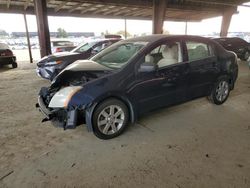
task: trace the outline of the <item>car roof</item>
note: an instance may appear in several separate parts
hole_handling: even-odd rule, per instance
[[[218,40],[222,39],[225,40],[236,39],[245,40],[239,37],[219,37],[217,38],[213,38],[214,40]]]
[[[51,42],[70,42],[72,41],[65,39],[67,40],[61,39],[52,39]]]
[[[86,42],[96,42],[109,41],[117,40],[118,41],[123,39],[115,38],[101,38],[99,39],[93,39]]]
[[[199,40],[204,40],[211,41],[211,39],[199,36],[189,35],[171,35],[157,34],[153,34],[155,35],[150,35],[139,37],[128,39],[125,41],[131,42],[135,42],[139,40],[142,41],[148,42],[152,43],[150,42],[155,42],[159,40],[166,39],[183,39],[196,40],[194,39]]]

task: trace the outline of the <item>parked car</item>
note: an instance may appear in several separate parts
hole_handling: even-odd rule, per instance
[[[81,44],[70,52],[65,52],[55,53],[51,55],[45,57],[38,61],[37,66],[37,73],[40,77],[51,80],[62,70],[67,66],[77,60],[82,59],[87,59],[100,51],[110,45],[122,39],[98,39],[100,40],[89,41],[91,42],[86,42]]]
[[[73,42],[65,40],[54,40],[52,41],[51,42],[51,49],[52,53],[59,52],[70,51],[76,47]]]
[[[46,87],[42,88],[39,94],[37,106],[46,117],[43,121],[51,120],[62,126],[66,129],[76,127],[78,117],[85,117],[87,127],[89,131],[93,131],[96,136],[102,139],[108,139],[113,138],[121,134],[128,125],[129,122],[134,123],[142,114],[158,108],[169,106],[197,98],[207,96],[211,102],[217,105],[223,104],[227,99],[231,90],[233,89],[238,73],[238,68],[236,54],[225,50],[222,46],[210,39],[196,36],[179,36],[154,35],[150,36],[140,37],[121,41],[105,49],[90,59],[77,61],[70,65],[59,74],[53,81],[50,87]]]
[[[7,44],[3,43],[0,43],[0,66],[11,64],[13,68],[17,68],[16,57],[16,55],[15,57],[12,51]]]
[[[231,51],[235,52],[240,59],[244,61],[248,60],[248,59],[250,56],[250,43],[249,43],[243,39],[236,37],[232,37],[230,38],[214,38],[214,40],[221,44],[224,48],[230,51]]]

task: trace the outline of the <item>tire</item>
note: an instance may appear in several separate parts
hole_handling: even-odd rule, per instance
[[[228,77],[224,76],[222,77],[220,77],[212,89],[211,93],[208,97],[209,100],[213,103],[217,105],[220,105],[224,103],[227,99],[229,95],[230,91],[230,86]]]
[[[250,52],[248,51],[246,51],[241,59],[243,61],[247,61],[248,60],[250,56]]]
[[[66,123],[57,119],[58,118],[53,118],[51,121],[51,122],[54,127],[61,128],[65,128]]]
[[[18,67],[17,63],[12,63],[12,67],[13,69]]]
[[[120,100],[114,99],[108,99],[103,102],[97,106],[93,114],[92,120],[93,124],[93,131],[96,136],[101,139],[110,139],[118,136],[123,133],[128,124],[129,118],[129,114],[127,106],[122,102]]]

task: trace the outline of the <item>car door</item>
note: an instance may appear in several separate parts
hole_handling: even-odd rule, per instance
[[[188,88],[187,95],[188,93],[188,98],[191,99],[203,96],[208,95],[210,91],[210,89],[215,80],[216,79],[219,72],[217,58],[214,52],[214,48],[213,45],[211,45],[205,42],[197,41],[188,41],[188,39],[185,43],[188,59],[190,67],[190,71],[188,79]]]
[[[158,67],[156,71],[150,72],[139,72],[137,69],[136,77],[136,81],[134,87],[130,90],[130,94],[136,102],[140,113],[143,113],[153,109],[177,103],[185,100],[186,98],[187,81],[188,73],[188,63],[183,61],[183,46],[181,41],[167,41],[159,46],[158,46],[153,50],[142,58],[140,64],[150,61],[157,64],[163,59],[163,57],[158,60],[162,53],[163,48],[171,42],[172,44],[175,43],[178,47],[178,51],[176,55],[178,56],[178,60],[174,63],[165,65]],[[156,48],[158,52],[154,52]]]

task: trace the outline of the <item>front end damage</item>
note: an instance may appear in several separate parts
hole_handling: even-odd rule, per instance
[[[41,121],[43,122],[48,121],[52,121],[52,122],[55,126],[62,127],[65,129],[74,129],[76,126],[78,117],[78,113],[84,115],[84,108],[73,108],[69,109],[67,106],[68,101],[69,101],[71,96],[72,96],[83,87],[77,86],[79,87],[67,87],[55,92],[49,88],[45,88],[45,87],[41,88],[38,98],[38,103],[35,105],[44,116],[45,118]]]
[[[74,63],[60,73],[52,82],[51,87],[45,87],[41,88],[38,98],[38,102],[36,106],[39,110],[45,117],[41,122],[50,121],[56,126],[62,127],[65,129],[74,129],[78,123],[79,123],[83,120],[86,120],[87,127],[90,132],[92,129],[90,120],[88,119],[92,119],[87,110],[91,110],[92,100],[93,100],[91,96],[86,96],[84,92],[88,89],[87,84],[88,83],[93,80],[96,80],[112,72],[104,68],[94,62],[86,61],[87,62],[81,62],[91,70],[83,70],[83,66],[81,63],[77,62]]]

